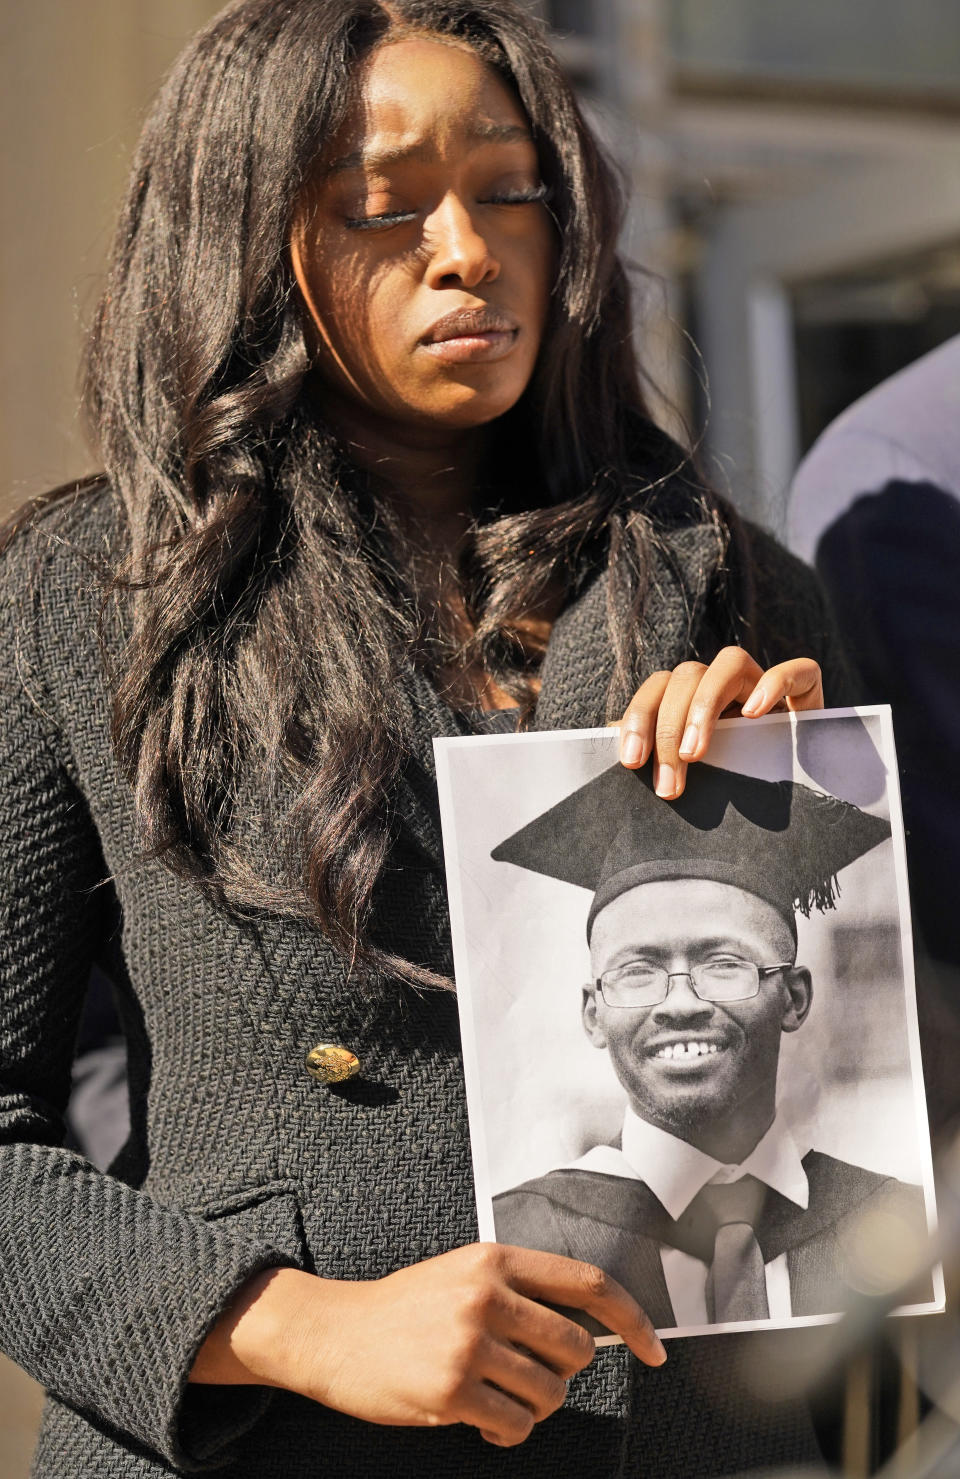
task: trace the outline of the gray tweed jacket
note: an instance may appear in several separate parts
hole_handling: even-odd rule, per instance
[[[47,516],[36,533],[19,538],[3,562],[0,649],[0,1346],[49,1389],[34,1479],[113,1479],[213,1472],[230,1479],[336,1479],[573,1475],[694,1478],[816,1457],[805,1408],[752,1397],[743,1337],[675,1343],[663,1371],[646,1371],[622,1347],[606,1348],[571,1387],[568,1404],[516,1451],[493,1450],[473,1431],[374,1428],[284,1392],[186,1387],[186,1373],[202,1340],[241,1282],[277,1263],[364,1280],[475,1239],[476,1226],[455,1000],[384,984],[365,998],[346,982],[343,964],[316,928],[282,917],[235,921],[142,854],[131,798],[110,754],[107,698],[96,641],[97,582],[75,548],[101,550],[117,537],[114,499],[101,492]],[[442,971],[452,969],[438,825],[433,797],[431,738],[463,727],[422,676],[411,674],[406,688],[419,756],[397,801],[405,824],[377,898],[377,929],[400,949]],[[80,1006],[92,961],[116,981],[130,1056],[132,1136],[108,1175],[62,1147],[62,1120]],[[645,638],[646,672],[719,646],[715,540],[682,512],[664,532]],[[544,666],[537,726],[551,728],[601,724],[612,661],[605,638],[605,585],[601,576],[557,620]],[[814,654],[826,669],[828,702],[849,701],[820,591],[805,568],[756,531],[761,607],[786,640],[769,639],[762,657]],[[329,1039],[350,1046],[363,1062],[362,1076],[338,1088],[321,1087],[304,1069],[309,1048]]]

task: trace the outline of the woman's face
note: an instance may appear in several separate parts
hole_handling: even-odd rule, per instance
[[[555,269],[555,232],[543,198],[536,151],[524,111],[500,78],[469,49],[424,38],[411,38],[384,45],[368,58],[360,79],[359,98],[299,207],[292,239],[293,268],[316,331],[316,370],[329,389],[383,421],[411,428],[464,429],[484,425],[513,407],[527,386],[540,348]]]

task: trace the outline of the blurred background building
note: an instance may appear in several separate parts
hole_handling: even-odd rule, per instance
[[[801,455],[835,414],[876,383],[960,329],[960,8],[951,0],[802,0],[541,0],[538,7],[558,32],[558,48],[633,183],[628,247],[635,261],[663,278],[663,288],[648,282],[639,330],[651,375],[705,440],[715,470],[744,511],[781,530],[785,489]]]
[[[702,439],[712,470],[745,512],[782,531],[785,492],[798,459],[831,418],[858,395],[960,329],[960,5],[951,0],[633,0],[526,0],[552,27],[560,56],[633,190],[625,247],[636,267],[640,348],[664,417]],[[95,302],[115,211],[145,107],[183,41],[221,7],[217,0],[5,0],[0,15],[3,234],[0,248],[0,509],[93,467],[76,418],[76,371],[82,332]],[[24,1475],[36,1410],[35,1392],[0,1367],[0,1477]]]

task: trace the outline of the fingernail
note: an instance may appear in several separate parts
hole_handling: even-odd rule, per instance
[[[634,765],[640,762],[643,752],[643,739],[636,731],[629,730],[622,733],[620,749],[620,762],[625,765]]]
[[[676,776],[673,767],[667,764],[661,764],[658,769],[656,785],[656,794],[663,799],[670,799],[675,795],[677,788]]]
[[[656,1355],[660,1359],[654,1363],[660,1365],[664,1364],[667,1359],[667,1351],[660,1339],[655,1336],[654,1339],[655,1343],[653,1348],[655,1357]]]
[[[765,692],[763,688],[757,688],[749,697],[745,703],[741,706],[741,713],[748,716],[754,713],[762,707],[766,700]]]
[[[679,752],[682,755],[691,755],[696,751],[699,741],[699,732],[697,726],[691,723],[687,727],[684,733]]]

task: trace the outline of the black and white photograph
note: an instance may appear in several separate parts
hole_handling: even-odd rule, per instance
[[[671,802],[655,795],[648,767],[633,772],[618,764],[615,730],[470,737],[435,741],[481,1238],[588,1260],[617,1278],[666,1335],[822,1322],[838,1317],[857,1290],[871,1292],[862,1254],[882,1231],[903,1257],[920,1256],[936,1226],[930,1146],[920,1063],[903,836],[890,710],[877,707],[721,721],[706,761],[690,767],[685,794]],[[918,1314],[943,1309],[942,1273],[920,1275],[896,1312]]]

